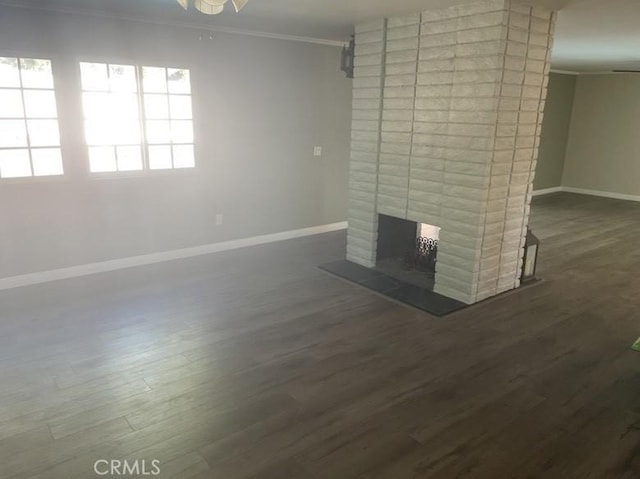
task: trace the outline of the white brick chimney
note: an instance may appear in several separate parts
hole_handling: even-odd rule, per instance
[[[368,267],[376,266],[378,213],[441,227],[435,285],[437,293],[471,304],[494,295],[518,287],[548,78],[550,53],[556,14],[518,0],[487,0],[375,22],[356,26],[356,42],[347,259]]]

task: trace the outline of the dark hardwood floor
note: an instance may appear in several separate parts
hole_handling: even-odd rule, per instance
[[[92,470],[96,460],[160,460],[161,478],[279,479],[540,478],[640,478],[640,354],[629,349],[640,333],[640,204],[562,194],[534,200],[532,228],[542,241],[539,274],[545,281],[523,290],[498,297],[442,319],[396,304],[320,271],[316,266],[342,257],[346,234],[340,232],[207,256],[0,292],[0,478],[66,479],[99,477]]]

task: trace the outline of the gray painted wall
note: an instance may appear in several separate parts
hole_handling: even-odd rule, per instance
[[[63,15],[0,7],[0,55],[18,55],[53,58],[57,88],[66,175],[62,178],[0,181],[0,277],[10,276],[336,222],[346,220],[348,168],[351,110],[351,82],[338,70],[340,49],[333,47],[218,33],[213,41],[197,39],[203,31],[84,16]],[[189,171],[169,171],[129,177],[96,178],[89,176],[81,126],[78,60],[147,63],[191,68],[192,79],[197,169]],[[312,157],[313,145],[323,145],[323,158]],[[215,227],[215,214],[224,213],[224,225]]]
[[[640,74],[610,74],[608,75],[587,75],[578,77],[573,114],[563,180],[563,186],[640,196]]]
[[[544,189],[561,186],[573,106],[577,75],[571,75],[552,73],[550,77],[543,121],[536,173],[534,184],[534,190]]]

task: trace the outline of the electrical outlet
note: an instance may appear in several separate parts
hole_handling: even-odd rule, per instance
[[[322,155],[322,147],[320,146],[315,146],[313,150],[313,155],[316,157],[321,157]]]
[[[217,214],[216,217],[215,222],[216,220],[216,225],[218,226],[223,224],[223,214]]]

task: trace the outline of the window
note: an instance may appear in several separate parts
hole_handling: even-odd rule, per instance
[[[0,178],[11,178],[62,175],[63,170],[54,83],[50,60],[0,57]]]
[[[97,173],[104,172],[153,170],[194,167],[193,128],[189,71],[185,69],[92,63],[80,63],[82,83],[85,126],[85,136],[89,152],[90,171]]]
[[[83,92],[84,130],[89,153],[90,171],[95,172],[130,171],[142,170],[143,166],[136,70],[134,66],[90,63],[81,63],[81,76]]]
[[[189,71],[182,69],[143,67],[142,71],[144,98],[145,125],[149,165],[149,169],[178,168],[194,167],[192,108],[191,104]]]

